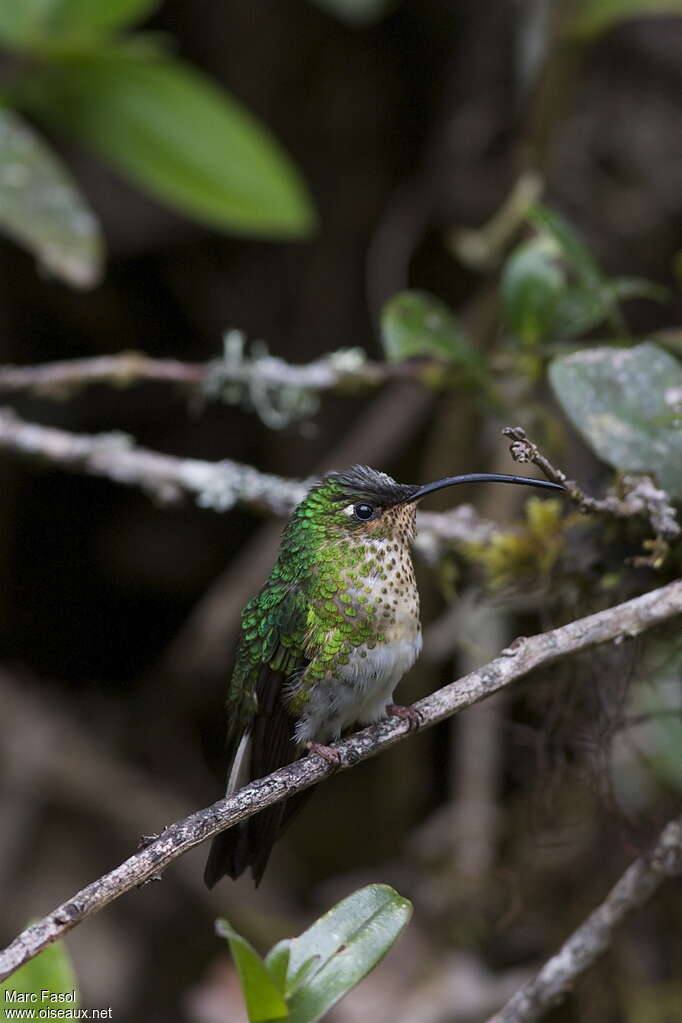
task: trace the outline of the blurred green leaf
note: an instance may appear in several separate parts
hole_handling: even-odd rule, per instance
[[[381,316],[381,337],[386,361],[397,362],[417,356],[428,357],[453,362],[480,364],[480,356],[470,344],[454,315],[447,305],[426,291],[411,290],[401,292],[394,296],[384,305]]]
[[[655,15],[675,14],[682,13],[682,0],[582,0],[567,24],[567,34],[589,40],[609,29],[619,22],[627,19]]]
[[[0,39],[19,49],[36,47],[72,38],[91,38],[138,22],[149,16],[159,5],[160,0],[0,0]]]
[[[287,1002],[291,996],[305,981],[317,963],[319,957],[316,953],[291,972],[289,968],[292,939],[284,939],[276,944],[266,956],[265,964],[274,982],[284,992]]]
[[[58,0],[0,0],[0,40],[14,47],[21,48],[26,43],[35,37],[41,35],[52,11]]]
[[[339,903],[290,944],[289,976],[294,976],[308,962],[316,957],[316,962],[304,983],[300,985],[289,1001],[290,1023],[313,1023],[321,1018],[337,1001],[363,978],[387,952],[408,922],[411,914],[411,903],[386,885],[371,885],[357,891]]]
[[[670,290],[666,287],[641,278],[616,278],[608,282],[613,291],[615,298],[621,301],[640,298],[649,299],[662,304],[670,301],[672,297]]]
[[[567,264],[575,275],[578,281],[588,288],[594,288],[601,285],[604,279],[602,272],[587,247],[573,227],[556,211],[540,204],[534,204],[529,210],[528,219],[538,229],[553,238]]]
[[[588,349],[554,359],[549,368],[550,381],[564,412],[598,456],[616,469],[633,472],[654,473],[660,483],[673,497],[682,498],[682,367],[676,359],[653,343],[647,342],[632,348],[600,347]]]
[[[283,939],[272,948],[265,958],[264,963],[267,970],[273,982],[279,991],[286,995],[287,991],[287,977],[290,954],[290,939]]]
[[[267,1021],[288,1018],[287,1006],[282,992],[274,982],[262,959],[248,941],[238,934],[226,919],[219,919],[216,923],[216,934],[227,939],[239,977],[250,1023],[263,1023]]]
[[[307,193],[292,163],[268,132],[238,103],[189,66],[170,58],[110,49],[95,54],[65,56],[23,83],[22,100],[37,114],[89,144],[116,167],[159,198],[190,216],[214,227],[246,235],[295,238],[309,235],[314,225],[314,215]]]
[[[356,25],[365,25],[378,20],[394,7],[398,0],[311,0],[314,4],[343,21]]]
[[[59,1007],[63,1010],[67,1008],[76,1009],[80,1004],[80,999],[77,980],[64,942],[60,941],[49,946],[37,956],[18,970],[0,986],[0,1023],[8,1019],[6,1009],[12,1009],[16,1012],[22,1005],[36,1008],[36,1018],[40,1008],[49,1007],[51,1003],[41,1001],[41,992],[45,991],[51,994],[72,996],[73,1000],[59,1002]],[[15,1001],[15,994],[37,994],[37,1002]]]
[[[49,21],[53,33],[64,34],[85,31],[97,33],[107,32],[137,23],[150,16],[162,0],[52,0],[53,11]]]
[[[559,261],[560,252],[555,240],[546,235],[540,235],[519,245],[507,261],[503,270],[501,281],[502,312],[505,323],[524,345],[532,346],[543,340],[551,337],[555,329],[559,304],[567,286],[566,278]]]
[[[98,282],[102,267],[103,245],[98,224],[66,170],[31,127],[14,113],[0,109],[0,229],[33,252],[44,267],[73,286],[88,287]]]

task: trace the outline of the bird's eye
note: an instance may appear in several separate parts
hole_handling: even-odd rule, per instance
[[[356,518],[362,521],[367,521],[373,518],[376,510],[370,505],[365,503],[359,503],[354,506],[353,511]]]

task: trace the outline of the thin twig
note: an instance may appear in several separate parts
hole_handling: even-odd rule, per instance
[[[503,434],[511,440],[510,451],[513,459],[518,462],[535,464],[549,480],[564,486],[570,499],[584,512],[610,516],[621,519],[644,515],[648,517],[657,536],[665,541],[673,540],[680,535],[681,529],[676,517],[676,512],[667,493],[656,486],[649,476],[624,476],[621,482],[626,493],[624,499],[611,495],[600,500],[588,495],[560,469],[556,468],[529,438],[521,427],[507,427],[502,430]]]
[[[651,897],[665,880],[682,873],[682,816],[666,824],[651,852],[635,860],[611,890],[606,898],[573,933],[554,956],[547,961],[535,978],[525,984],[487,1023],[531,1023],[539,1018],[548,1010],[561,1002],[576,980],[610,945],[614,929]]]
[[[164,832],[109,873],[87,886],[48,915],[25,930],[0,954],[0,981],[78,924],[126,892],[155,876],[183,853],[221,831],[238,824],[259,811],[324,779],[335,770],[325,760],[313,754],[246,786],[234,794],[169,826]],[[443,688],[416,704],[421,720],[416,730],[424,729],[485,698],[535,669],[571,654],[611,641],[619,641],[636,635],[682,613],[682,581],[677,581],[624,603],[543,634],[520,639],[490,663]],[[345,770],[404,739],[411,728],[401,720],[392,717],[337,744],[340,769]]]
[[[200,507],[223,512],[238,503],[257,511],[286,516],[303,497],[312,481],[300,482],[261,472],[250,466],[230,460],[216,462],[166,455],[137,446],[129,436],[121,433],[77,434],[24,421],[13,410],[0,408],[0,452],[32,458],[62,470],[106,478],[121,485],[139,488],[162,504],[174,503],[184,496],[193,497]],[[461,541],[485,542],[496,528],[493,523],[481,519],[469,505],[461,505],[447,513],[422,513],[419,522],[420,535],[416,547],[429,559],[435,559],[443,545]]]

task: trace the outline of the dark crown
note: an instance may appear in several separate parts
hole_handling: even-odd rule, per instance
[[[407,500],[418,488],[414,485],[405,485],[399,484],[388,475],[365,465],[356,465],[344,471],[328,473],[323,479],[335,482],[340,488],[340,499],[352,502],[361,500],[380,505],[385,507],[395,505]]]

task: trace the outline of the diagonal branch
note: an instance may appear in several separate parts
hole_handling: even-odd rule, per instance
[[[682,816],[667,823],[650,853],[635,860],[611,890],[606,898],[573,933],[556,954],[547,961],[535,978],[520,988],[504,1006],[487,1023],[534,1023],[549,1009],[561,1002],[576,980],[608,947],[612,939],[614,929],[651,897],[666,879],[682,874]]]
[[[180,855],[219,832],[233,826],[265,808],[326,778],[334,769],[325,761],[313,754],[248,785],[232,795],[175,823],[105,876],[93,882],[41,920],[28,927],[0,955],[0,981],[5,978],[55,940],[129,890],[150,880]],[[416,704],[422,718],[418,728],[424,729],[485,698],[537,668],[574,653],[614,640],[619,641],[636,635],[682,613],[682,581],[677,581],[611,608],[534,637],[520,639],[490,663],[443,688]],[[411,726],[393,717],[353,735],[336,746],[342,771],[404,739]]]

